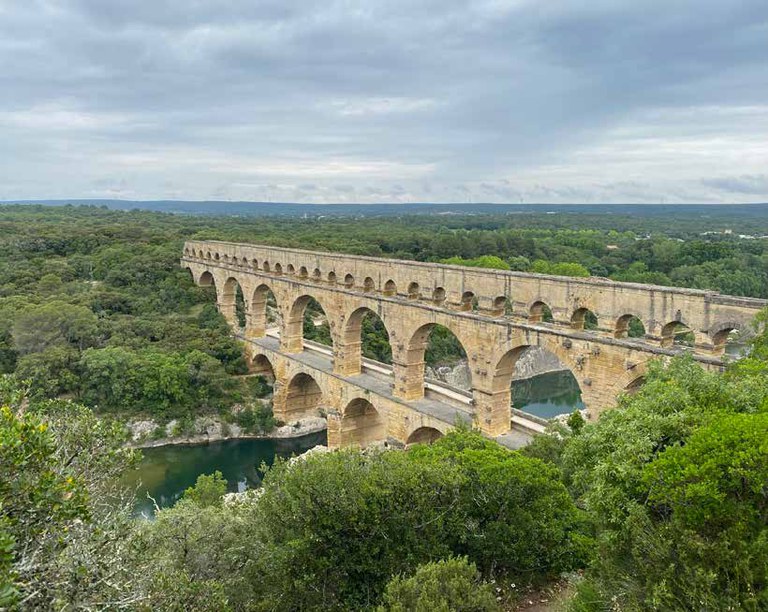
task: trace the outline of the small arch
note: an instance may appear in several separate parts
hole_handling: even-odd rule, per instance
[[[314,281],[318,282],[322,279],[322,274],[319,268],[315,268],[312,273],[312,277]]]
[[[375,291],[375,284],[374,280],[370,277],[366,277],[364,280],[363,288],[365,293],[371,293]]]
[[[316,416],[321,416],[321,406],[323,399],[322,391],[320,387],[313,377],[305,373],[298,373],[291,380],[286,391],[285,410],[285,416],[289,419],[298,419]]]
[[[306,267],[304,266],[300,266],[298,276],[303,279],[306,279],[308,276],[308,271]]]
[[[384,288],[384,292],[383,292],[385,296],[397,296],[397,287],[395,283],[392,279],[386,281]]]
[[[693,331],[686,325],[679,321],[673,321],[668,323],[662,328],[661,339],[661,346],[667,348],[673,347],[692,348],[695,344],[695,337]]]
[[[640,319],[636,316],[632,314],[625,314],[620,317],[617,320],[614,332],[614,337],[618,339],[627,338],[643,338],[646,333],[645,327]]]
[[[347,288],[353,288],[355,283],[355,280],[352,274],[346,274],[344,280],[344,286]]]
[[[223,258],[223,262],[225,263],[229,263],[230,261],[230,257],[226,254],[224,254]]]
[[[231,264],[234,266],[239,266],[239,259],[235,256],[233,256],[231,260]]]
[[[413,300],[418,300],[421,296],[419,283],[415,282],[411,282],[408,286],[407,291],[407,295],[408,299]]]
[[[248,259],[244,257],[241,261],[241,267],[246,268],[250,267],[249,266],[249,261]]]
[[[184,256],[187,257],[190,255],[190,252],[188,248],[185,248],[184,251]]]
[[[582,306],[574,311],[571,317],[571,328],[579,330],[598,330],[598,318],[592,311]]]
[[[492,307],[493,315],[495,316],[512,315],[512,308],[510,300],[505,296],[497,296],[493,301]]]
[[[417,444],[432,444],[443,437],[443,433],[435,428],[426,426],[424,427],[420,427],[413,431],[408,437],[406,441],[406,446],[409,446]]]
[[[729,357],[738,357],[744,355],[745,351],[742,326],[738,323],[734,322],[727,322],[714,326],[709,333],[713,345],[712,352],[716,355],[728,354]]]
[[[287,273],[290,275],[294,275],[295,273],[295,269],[293,265],[292,264],[288,264],[287,269]]]
[[[281,264],[280,263],[276,263],[274,266],[274,272],[276,275],[280,275],[283,273],[283,269]]]
[[[461,299],[460,310],[463,311],[476,311],[478,308],[478,300],[475,294],[471,291],[465,291],[462,295]]]
[[[433,291],[432,296],[432,300],[435,305],[440,306],[445,302],[446,296],[446,290],[442,287],[436,287]]]
[[[270,263],[266,260],[262,262],[262,270],[265,272],[269,273],[271,269]]]
[[[210,252],[207,252],[206,254],[206,258],[207,260],[211,260],[212,258],[212,256]]]
[[[328,274],[327,280],[329,284],[334,285],[338,284],[337,283],[337,277],[335,272],[331,270]]]
[[[216,261],[220,261],[221,258],[219,253],[217,251],[214,255],[214,260]]]
[[[251,263],[251,267],[253,270],[257,270],[259,269],[258,260],[254,259],[253,259]]]
[[[528,320],[533,323],[537,323],[541,322],[546,323],[551,323],[555,321],[550,308],[544,301],[535,301],[529,309],[529,315]]]
[[[355,446],[363,448],[375,442],[386,440],[387,434],[386,421],[371,402],[363,398],[356,398],[348,403],[342,414],[341,425],[341,440],[342,446]]]
[[[273,383],[276,379],[273,365],[267,356],[263,354],[257,354],[251,359],[250,368],[250,373],[261,376],[269,383]]]

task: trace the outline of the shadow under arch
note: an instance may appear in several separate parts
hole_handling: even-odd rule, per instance
[[[364,357],[381,363],[392,364],[392,350],[389,331],[380,316],[368,307],[359,307],[350,314],[342,331],[341,345],[345,348],[344,354],[339,356],[344,365],[340,368],[345,375],[355,375],[360,373],[362,369],[362,358]]]
[[[311,417],[321,416],[321,412],[323,397],[323,393],[320,387],[314,378],[308,374],[304,373],[298,373],[292,378],[287,387],[285,397],[285,408],[282,414],[286,420],[290,420]]]
[[[406,441],[406,447],[417,444],[431,444],[442,438],[444,434],[437,429],[436,428],[424,426],[416,429],[409,435]]]
[[[507,350],[497,363],[492,380],[492,389],[502,403],[507,402],[515,408],[543,418],[551,418],[560,414],[569,413],[576,409],[583,410],[582,391],[571,364],[554,350],[543,345],[523,344]]]
[[[373,443],[387,440],[387,428],[385,419],[371,402],[363,398],[355,398],[349,402],[343,410],[340,427],[341,446],[345,447],[350,446],[365,447]]]

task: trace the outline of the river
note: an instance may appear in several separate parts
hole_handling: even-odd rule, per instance
[[[142,464],[125,478],[126,485],[137,488],[136,514],[151,517],[154,512],[154,503],[147,497],[148,493],[161,508],[172,506],[189,486],[193,486],[199,474],[209,474],[219,470],[228,482],[229,491],[235,492],[260,486],[263,474],[259,468],[263,462],[270,466],[276,457],[287,457],[301,453],[318,444],[326,444],[326,431],[295,439],[281,440],[241,439],[222,441],[205,444],[175,445],[144,449]],[[513,404],[516,408],[547,419],[583,407],[578,385],[568,371],[547,373],[513,383]]]

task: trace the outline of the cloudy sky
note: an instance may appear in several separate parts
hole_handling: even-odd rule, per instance
[[[220,199],[310,202],[768,202],[768,2],[764,0],[472,0],[0,0],[0,199],[107,197],[131,199]]]

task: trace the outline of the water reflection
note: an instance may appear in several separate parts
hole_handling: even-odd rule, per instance
[[[147,497],[148,493],[161,508],[172,506],[181,496],[186,489],[194,484],[199,475],[212,473],[218,469],[227,481],[229,492],[239,492],[260,486],[263,474],[259,468],[263,462],[271,466],[275,456],[286,457],[301,453],[318,444],[326,444],[326,431],[291,440],[231,440],[195,445],[173,445],[142,450],[144,457],[138,469],[125,476],[124,481],[128,487],[137,487],[136,514],[150,517],[154,512],[154,503]]]
[[[513,407],[543,418],[551,418],[563,414],[570,413],[577,409],[581,410],[585,407],[581,398],[581,392],[576,380],[570,371],[560,371],[541,374],[527,379],[512,381],[512,397]]]

